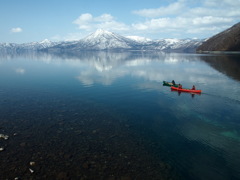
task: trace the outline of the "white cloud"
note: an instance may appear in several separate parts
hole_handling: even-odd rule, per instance
[[[13,33],[18,33],[23,31],[22,28],[18,27],[16,28],[12,28],[11,31]]]
[[[168,5],[169,6],[164,6],[154,9],[146,9],[133,11],[133,13],[141,16],[148,17],[155,17],[164,16],[168,15],[177,14],[181,12],[186,8],[185,1],[186,0],[180,0],[178,1],[173,3]]]
[[[108,14],[103,14],[100,16],[95,18],[95,21],[103,22],[107,22],[114,21],[114,17],[112,15]]]
[[[161,6],[157,8],[148,9],[134,10],[133,13],[143,17],[152,18],[163,17],[171,15],[182,16],[192,16],[196,15],[201,16],[221,16],[219,17],[228,16],[239,16],[240,14],[239,8],[240,6],[240,0],[220,0],[222,1],[216,0],[201,0],[197,1],[189,0],[178,0],[175,2],[171,3],[166,6]]]
[[[78,25],[80,30],[81,29],[87,30],[91,29],[91,23],[93,20],[93,16],[91,14],[87,13],[85,14],[80,15],[77,19],[73,21],[73,23]]]
[[[95,17],[92,16],[92,14],[88,13],[84,14],[81,14],[77,19],[72,22],[75,24],[77,24],[79,29],[82,30],[92,31],[98,29],[103,29],[113,31],[122,31],[129,30],[129,28],[126,24],[116,21],[114,17],[112,15],[108,14],[103,14],[99,16]]]
[[[179,0],[164,6],[161,6],[155,9],[145,9],[133,11],[133,13],[144,17],[143,21],[138,22],[132,24],[132,28],[139,32],[147,31],[156,34],[162,33],[169,34],[169,38],[175,34],[178,34],[183,37],[200,36],[200,38],[208,37],[217,33],[224,30],[239,21],[240,13],[239,9],[240,5],[240,0],[204,0],[200,1],[186,0]]]
[[[169,2],[165,0],[166,4],[155,8],[134,10],[132,13],[139,16],[138,22],[134,22],[127,24],[117,21],[117,19],[110,14],[102,14],[98,16],[94,16],[89,13],[82,14],[72,23],[76,24],[83,34],[90,31],[94,31],[97,29],[103,29],[126,35],[135,35],[144,36],[150,38],[190,38],[194,37],[203,38],[207,38],[222,31],[238,22],[239,22],[240,13],[239,9],[240,5],[240,0],[201,0],[197,1],[193,0],[174,0]],[[68,38],[72,40],[76,38]]]
[[[136,31],[147,31],[154,34],[168,34],[168,37],[171,38],[176,37],[181,38],[185,36],[186,37],[195,37],[200,35],[201,37],[199,38],[206,38],[219,32],[226,29],[230,26],[232,25],[233,19],[231,18],[224,18],[208,16],[203,16],[205,17],[188,18],[182,17],[164,18],[160,18],[147,20],[144,22],[136,24],[131,25],[135,30]]]
[[[143,30],[160,31],[158,32],[165,31],[173,31],[175,29],[176,31],[180,31],[179,27],[180,29],[184,28],[188,23],[189,19],[181,18],[156,18],[158,19],[154,19],[146,20],[146,21],[142,23],[135,24],[131,25],[137,30]]]
[[[73,23],[78,24],[86,23],[92,21],[93,18],[91,14],[87,13],[81,15],[74,21],[73,22]]]
[[[240,5],[240,1],[238,0],[220,0],[222,1],[216,0],[204,0],[204,6],[216,8],[217,7],[221,7],[219,8],[230,6],[234,6],[239,7]]]
[[[63,38],[64,41],[75,41],[79,40],[87,35],[87,32],[86,34],[82,33],[78,33],[80,32],[76,33],[70,33],[68,34],[64,37]]]
[[[230,18],[217,17],[209,16],[206,16],[202,17],[198,17],[193,19],[192,21],[194,25],[214,25],[219,24],[232,22],[232,19]]]

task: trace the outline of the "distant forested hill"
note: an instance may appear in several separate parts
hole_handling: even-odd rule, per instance
[[[201,44],[197,49],[198,52],[207,51],[240,51],[240,23],[238,23],[236,24],[230,28],[210,38]]]

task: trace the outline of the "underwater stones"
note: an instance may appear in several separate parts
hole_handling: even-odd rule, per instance
[[[88,169],[90,166],[88,162],[84,162],[86,163],[83,163],[82,167],[85,169]]]
[[[74,156],[72,154],[64,154],[64,159],[70,159]]]
[[[9,136],[8,135],[0,134],[0,139],[8,140]],[[4,151],[5,150],[4,147],[0,147],[0,152]]]
[[[171,170],[172,167],[168,164],[163,162],[161,162],[160,165],[161,169],[166,170]]]
[[[26,126],[19,124],[19,129],[13,130],[6,129],[3,134],[10,132],[17,132],[20,134],[15,137],[11,135],[7,142],[7,146],[3,145],[5,149],[1,154],[3,158],[1,161],[2,167],[0,167],[1,179],[13,179],[18,176],[21,179],[69,179],[78,179],[82,180],[93,179],[119,180],[144,179],[148,179],[148,177],[154,177],[158,175],[153,173],[152,169],[162,170],[159,173],[165,172],[153,163],[147,161],[151,158],[145,158],[145,149],[142,148],[142,141],[131,136],[131,132],[127,131],[128,125],[122,124],[118,124],[118,121],[111,122],[110,120],[101,121],[102,118],[96,119],[90,123],[87,118],[78,121],[64,120],[62,125],[58,124],[58,120],[56,116],[54,126],[47,124],[53,122],[37,122],[33,125]],[[60,129],[60,135],[56,132]],[[141,142],[137,145],[138,140]],[[0,142],[5,140],[0,139]]]
[[[25,147],[26,146],[26,142],[24,142],[20,143],[21,148],[22,147]]]
[[[31,173],[34,173],[34,169],[33,171],[30,167],[29,170]]]
[[[97,133],[97,130],[93,130],[92,133],[95,134]]]
[[[84,131],[78,130],[75,131],[76,135],[81,135],[83,132]]]
[[[33,161],[32,160],[29,164],[30,166],[34,166],[36,163]]]
[[[6,140],[10,137],[8,135],[0,134],[0,140],[1,138],[5,140]]]
[[[132,179],[128,176],[123,176],[119,179],[122,180],[130,180]]]
[[[61,180],[66,179],[70,179],[68,177],[68,173],[64,172],[61,172],[57,174],[57,179],[63,179]]]

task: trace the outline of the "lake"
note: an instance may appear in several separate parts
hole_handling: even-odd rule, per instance
[[[76,54],[52,54],[38,53],[16,54],[0,54],[0,169],[1,179],[102,179],[107,180],[162,179],[205,180],[209,179],[228,180],[240,179],[240,55],[234,54],[227,55],[215,54],[193,54],[142,52],[84,52]],[[202,94],[179,93],[162,84],[164,80],[183,84],[183,88],[190,88],[194,85],[202,90]]]

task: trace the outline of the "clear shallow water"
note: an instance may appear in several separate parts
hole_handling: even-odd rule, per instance
[[[4,150],[0,152],[1,163],[0,171],[4,179],[18,177],[24,179],[142,179],[240,179],[240,88],[239,55],[214,55],[135,53],[108,53],[104,52],[94,53],[89,53],[74,55],[27,54],[23,55],[0,55],[0,134],[9,135],[8,140],[0,138],[0,145]],[[162,85],[163,80],[169,81],[174,80],[189,89],[194,83],[197,89],[202,89],[203,93],[199,95],[193,95],[186,93],[179,94]],[[36,165],[29,165],[32,160]],[[29,172],[31,168],[35,173]]]

